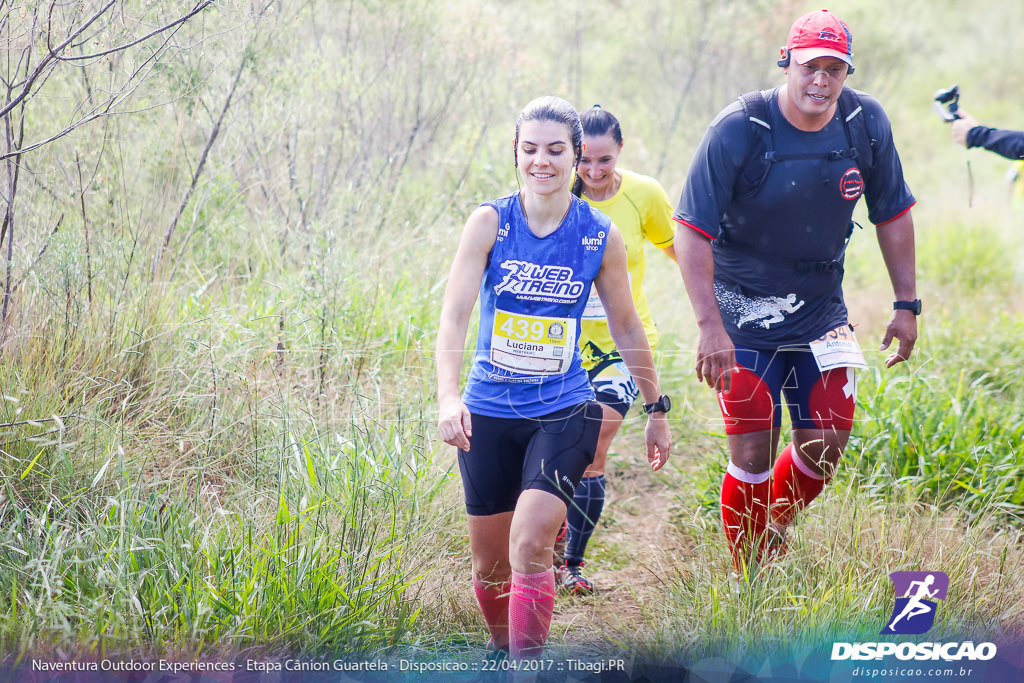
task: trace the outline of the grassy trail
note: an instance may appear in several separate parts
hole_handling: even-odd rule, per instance
[[[608,471],[608,499],[601,522],[589,548],[587,574],[596,583],[596,594],[590,597],[557,596],[551,635],[552,642],[577,655],[607,655],[625,647],[639,634],[648,629],[654,609],[662,598],[679,564],[689,562],[693,543],[674,526],[669,509],[673,501],[664,478],[640,465],[624,466],[626,455],[619,455]],[[642,442],[625,438],[616,444],[622,452],[642,452]]]

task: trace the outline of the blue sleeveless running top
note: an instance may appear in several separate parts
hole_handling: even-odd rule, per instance
[[[539,238],[529,229],[517,192],[483,204],[498,211],[499,228],[480,287],[481,308],[478,341],[463,400],[472,413],[496,417],[538,417],[595,397],[586,373],[582,368],[578,342],[580,319],[587,302],[592,284],[600,269],[611,221],[579,198],[572,197],[568,213],[554,233]]]

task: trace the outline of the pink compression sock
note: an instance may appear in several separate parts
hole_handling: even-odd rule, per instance
[[[522,574],[513,569],[512,576],[511,596],[509,602],[510,654],[514,658],[536,658],[541,656],[548,634],[553,612],[555,590],[554,571],[552,567],[543,572],[532,574]]]
[[[509,603],[511,582],[507,581],[499,584],[488,583],[474,577],[473,582],[474,590],[492,641],[496,649],[509,649]]]

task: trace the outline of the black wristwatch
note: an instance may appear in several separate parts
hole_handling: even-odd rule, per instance
[[[643,404],[642,408],[644,412],[649,415],[655,412],[659,412],[668,413],[671,408],[671,401],[668,395],[661,395],[656,402]]]
[[[910,310],[916,317],[922,314],[922,303],[920,299],[916,299],[912,301],[895,301],[893,304],[893,310]]]

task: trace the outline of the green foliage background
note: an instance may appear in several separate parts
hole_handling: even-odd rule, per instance
[[[477,203],[517,187],[510,152],[515,118],[525,102],[541,94],[561,94],[581,108],[597,103],[619,116],[627,139],[621,165],[656,176],[676,196],[706,123],[740,92],[781,83],[775,57],[793,17],[818,5],[760,0],[447,2],[428,0],[370,0],[254,3],[227,0],[181,28],[169,53],[119,111],[24,155],[11,259],[19,285],[0,347],[0,622],[0,648],[7,652],[362,653],[397,647],[446,648],[481,639],[471,603],[435,585],[466,567],[457,474],[434,434],[432,348],[441,295],[462,222]],[[848,84],[876,95],[887,108],[917,206],[919,291],[926,304],[918,350],[908,367],[862,373],[860,422],[838,489],[876,514],[898,504],[1008,535],[1012,561],[984,574],[1002,592],[967,618],[1013,630],[1021,621],[998,607],[1022,598],[1019,529],[1024,398],[1021,365],[1022,211],[1009,205],[1003,175],[1009,161],[957,147],[930,108],[934,91],[958,81],[964,107],[990,125],[1023,128],[1019,50],[1008,27],[1024,25],[1024,6],[1006,1],[985,13],[951,0],[867,1],[831,4],[853,30],[857,71]],[[672,264],[652,263],[649,292],[664,337],[659,359],[665,384],[678,399],[677,456],[666,482],[698,494],[679,498],[676,519],[713,545],[715,486],[726,459],[714,397],[691,380],[693,324]],[[869,352],[883,331],[892,295],[862,206],[846,274],[851,313]],[[84,106],[107,73],[137,67],[125,59],[58,71],[36,96],[25,122],[27,140],[44,140]],[[717,577],[701,574],[684,582],[676,613],[707,610],[706,633],[729,634],[721,624],[743,622],[742,605],[716,609]],[[206,164],[165,248],[161,247],[236,77],[238,85]],[[762,630],[784,629],[791,617],[783,610]],[[916,568],[909,553],[886,568]],[[969,532],[955,552],[972,553]],[[832,544],[833,557],[858,550]],[[883,586],[872,609],[885,610]],[[126,2],[128,14],[151,6]]]

